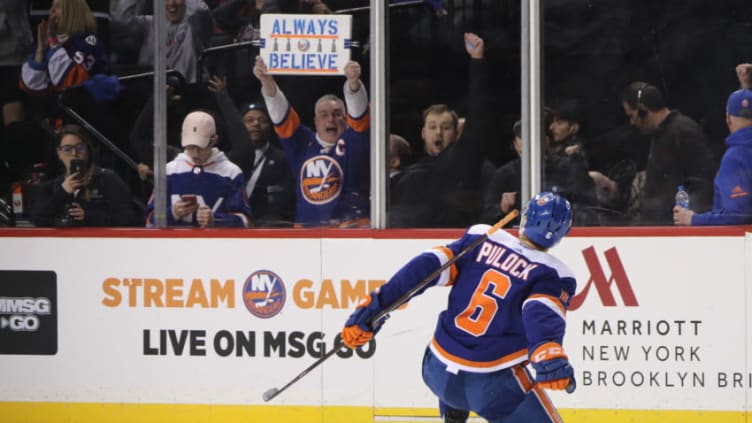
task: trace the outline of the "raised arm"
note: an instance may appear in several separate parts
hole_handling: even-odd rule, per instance
[[[255,159],[255,153],[252,142],[243,121],[241,114],[235,106],[227,90],[226,78],[221,78],[217,76],[212,76],[208,82],[208,89],[215,94],[215,97],[221,118],[227,131],[227,138],[230,143],[230,150],[225,152],[230,160],[241,168],[245,174],[250,174],[251,166]]]
[[[264,98],[272,123],[276,124],[280,124],[286,115],[289,105],[284,93],[280,90],[275,81],[273,75],[269,74],[267,66],[261,57],[257,56],[253,70],[253,74],[261,82],[261,92]]]
[[[740,83],[740,87],[744,89],[750,89],[752,86],[752,64],[748,63],[743,63],[736,66],[736,72]]]
[[[362,72],[359,63],[354,61],[349,61],[345,66],[345,75],[347,79],[347,84],[350,90],[350,92],[354,93],[358,91],[361,87],[362,83],[360,77]]]
[[[277,85],[274,79],[273,75],[269,74],[267,65],[264,62],[262,56],[256,56],[253,72],[254,76],[261,82],[261,91],[264,97],[275,97],[277,93],[278,89]]]
[[[345,102],[348,115],[356,119],[362,118],[368,109],[368,99],[367,92],[364,85],[360,79],[361,73],[361,67],[358,62],[350,61],[345,65],[345,71],[346,81],[343,88]]]
[[[492,132],[490,126],[491,114],[487,66],[484,57],[485,44],[483,39],[474,33],[464,33],[465,48],[470,58],[469,69],[469,81],[467,99],[467,122],[458,142],[464,150],[474,153],[479,159],[486,147],[487,135]]]
[[[484,40],[476,34],[472,33],[464,33],[465,49],[472,59],[484,59]]]

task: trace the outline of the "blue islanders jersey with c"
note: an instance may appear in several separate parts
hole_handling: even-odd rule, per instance
[[[361,216],[368,216],[369,205],[367,175],[366,171],[370,158],[369,134],[370,118],[368,108],[360,118],[347,115],[348,127],[334,146],[326,148],[319,143],[313,130],[301,124],[299,116],[292,106],[289,106],[284,118],[280,123],[274,125],[292,169],[297,172],[296,209],[296,225],[306,227],[338,225],[345,221],[356,219]]]
[[[565,330],[565,318],[570,298],[575,294],[576,282],[573,273],[566,265],[550,254],[527,247],[512,235],[500,230],[490,235],[488,239],[463,256],[431,282],[428,286],[452,286],[446,309],[440,314],[430,347],[435,356],[450,369],[479,373],[488,373],[507,368],[528,360],[528,351],[545,340],[561,344]],[[489,225],[476,225],[469,228],[463,237],[443,247],[434,248],[417,256],[396,273],[379,291],[380,304],[391,304],[479,237],[489,230]]]

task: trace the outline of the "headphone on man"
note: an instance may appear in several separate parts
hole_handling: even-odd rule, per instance
[[[646,108],[642,107],[643,105],[642,101],[642,97],[646,89],[649,85],[649,83],[644,83],[638,88],[636,96],[637,98],[637,112],[639,119],[643,119],[647,116],[647,112]]]

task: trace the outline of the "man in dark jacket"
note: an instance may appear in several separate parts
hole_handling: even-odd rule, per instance
[[[512,146],[518,157],[508,162],[496,169],[487,186],[484,196],[484,202],[481,220],[482,223],[493,224],[501,219],[513,209],[521,210],[521,196],[518,195],[521,189],[521,160],[519,156],[521,155],[522,144],[521,121],[516,121],[513,126],[513,130],[514,138],[512,142]],[[509,224],[518,225],[520,220],[518,216]]]
[[[639,216],[635,216],[635,223],[643,225],[673,225],[672,210],[675,195],[678,186],[682,185],[688,188],[695,204],[700,208],[709,208],[712,176],[715,168],[712,155],[701,127],[693,120],[677,111],[668,108],[660,91],[654,85],[639,81],[631,83],[625,90],[622,99],[623,107],[631,125],[638,129],[642,134],[651,136],[651,144],[646,166],[644,184],[637,197]]]
[[[214,92],[219,110],[224,122],[230,144],[229,159],[241,168],[245,176],[245,193],[254,216],[254,226],[259,227],[281,227],[292,226],[295,221],[295,179],[284,152],[275,139],[271,121],[263,101],[250,102],[237,109],[227,91],[225,81],[214,76],[209,82],[209,89]]]
[[[597,215],[590,209],[597,204],[595,185],[588,173],[589,165],[585,149],[587,144],[582,135],[583,129],[586,123],[586,119],[581,106],[577,100],[568,99],[560,102],[551,109],[551,123],[547,125],[550,133],[550,141],[547,145],[544,178],[544,189],[550,191],[556,191],[571,203],[573,210],[574,218],[573,225],[577,226],[588,225],[597,225],[599,221]]]
[[[389,224],[393,227],[465,227],[479,220],[482,206],[482,191],[481,170],[485,158],[483,154],[487,139],[490,114],[487,71],[484,56],[484,40],[474,34],[466,33],[464,39],[467,53],[470,57],[467,122],[460,137],[458,130],[458,115],[446,105],[436,104],[428,107],[424,112],[421,134],[424,142],[425,155],[408,167],[390,194]]]

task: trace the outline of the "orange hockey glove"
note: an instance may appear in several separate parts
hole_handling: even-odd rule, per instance
[[[370,320],[382,310],[379,301],[377,292],[371,292],[368,298],[364,298],[356,309],[349,317],[341,333],[341,337],[345,345],[353,349],[368,343],[379,330],[388,316],[384,316],[372,328]]]
[[[534,348],[530,358],[533,367],[536,373],[536,380],[539,385],[546,389],[561,390],[565,389],[569,393],[573,392],[576,386],[573,367],[569,364],[567,356],[560,344],[553,342],[547,342],[538,345]]]

